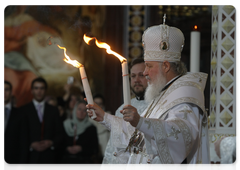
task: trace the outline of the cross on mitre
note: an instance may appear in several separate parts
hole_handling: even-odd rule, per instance
[[[166,14],[164,14],[163,19],[163,25],[165,25],[166,18]]]
[[[167,133],[167,137],[174,136],[174,137],[177,141],[178,137],[178,133],[182,132],[178,129],[177,131],[173,125],[172,128],[171,126],[172,132],[168,134]]]

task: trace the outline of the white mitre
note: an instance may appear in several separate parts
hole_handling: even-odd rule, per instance
[[[183,48],[184,44],[184,36],[181,30],[175,27],[170,27],[167,25],[165,25],[165,21],[166,17],[164,14],[164,23],[160,25],[150,27],[146,30],[144,32],[142,37],[142,41],[144,49],[144,60],[147,61],[161,61],[159,62],[167,61],[171,62],[180,61],[181,57],[181,52]]]

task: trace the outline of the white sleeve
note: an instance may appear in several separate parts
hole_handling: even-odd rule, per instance
[[[104,119],[102,122],[99,122],[111,131],[110,139],[111,141],[111,145],[117,147],[127,147],[129,140],[135,129],[130,123],[123,120],[123,118],[120,118],[116,116],[106,113],[105,112]]]
[[[144,133],[145,137],[151,140],[153,145],[157,148],[157,153],[159,157],[161,162],[166,163],[181,163],[188,156],[194,145],[198,144],[199,138],[199,131],[200,126],[199,115],[201,110],[195,105],[187,104],[180,104],[168,111],[168,114],[165,120],[146,118],[140,118],[139,124],[135,127]]]
[[[115,115],[116,116],[122,118],[123,118],[123,116],[120,112],[120,110],[122,110],[124,105],[123,104],[116,110]]]

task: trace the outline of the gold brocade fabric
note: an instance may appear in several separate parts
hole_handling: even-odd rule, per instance
[[[144,138],[143,134],[136,129],[135,130],[131,137],[129,141],[129,143],[126,149],[125,148],[125,152],[128,151],[131,153],[132,152],[132,148],[133,148],[133,152],[137,154],[138,154],[140,150],[142,153],[144,144]],[[146,113],[143,117],[147,118],[151,115],[152,111],[155,107],[163,95],[166,91],[168,89],[164,90],[160,95],[161,95],[156,103],[155,102],[155,98],[152,102],[149,107],[147,112]],[[153,107],[154,102],[155,104],[154,106]]]

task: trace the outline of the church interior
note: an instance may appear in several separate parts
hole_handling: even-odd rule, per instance
[[[32,100],[31,87],[31,81],[35,78],[40,76],[47,80],[48,86],[47,96],[64,96],[64,85],[67,84],[69,77],[73,77],[79,88],[83,89],[81,82],[81,78],[78,69],[64,62],[64,52],[57,45],[67,48],[66,54],[73,60],[76,60],[84,65],[91,90],[93,95],[100,94],[104,96],[105,100],[105,109],[114,114],[116,109],[123,103],[122,78],[122,73],[121,64],[117,58],[111,54],[107,54],[105,50],[97,47],[94,43],[86,44],[83,38],[85,34],[90,37],[94,37],[100,41],[105,42],[110,45],[112,50],[126,58],[129,64],[134,58],[143,57],[144,53],[142,43],[142,34],[149,27],[163,23],[163,17],[166,13],[166,25],[173,26],[179,28],[183,33],[185,37],[185,42],[183,50],[181,54],[181,59],[186,66],[189,73],[191,70],[191,42],[191,32],[200,32],[199,46],[200,46],[198,69],[199,72],[207,73],[208,77],[204,93],[205,97],[205,106],[208,116],[209,142],[211,163],[216,164],[220,163],[220,159],[216,154],[214,147],[214,142],[224,136],[236,136],[236,19],[236,9],[232,6],[185,6],[181,5],[169,6],[158,5],[152,6],[113,6],[109,5],[105,6],[14,6],[10,5],[5,8],[4,13],[4,79],[12,83],[13,89],[13,94],[16,107],[20,107]],[[79,89],[75,89],[77,94]]]

